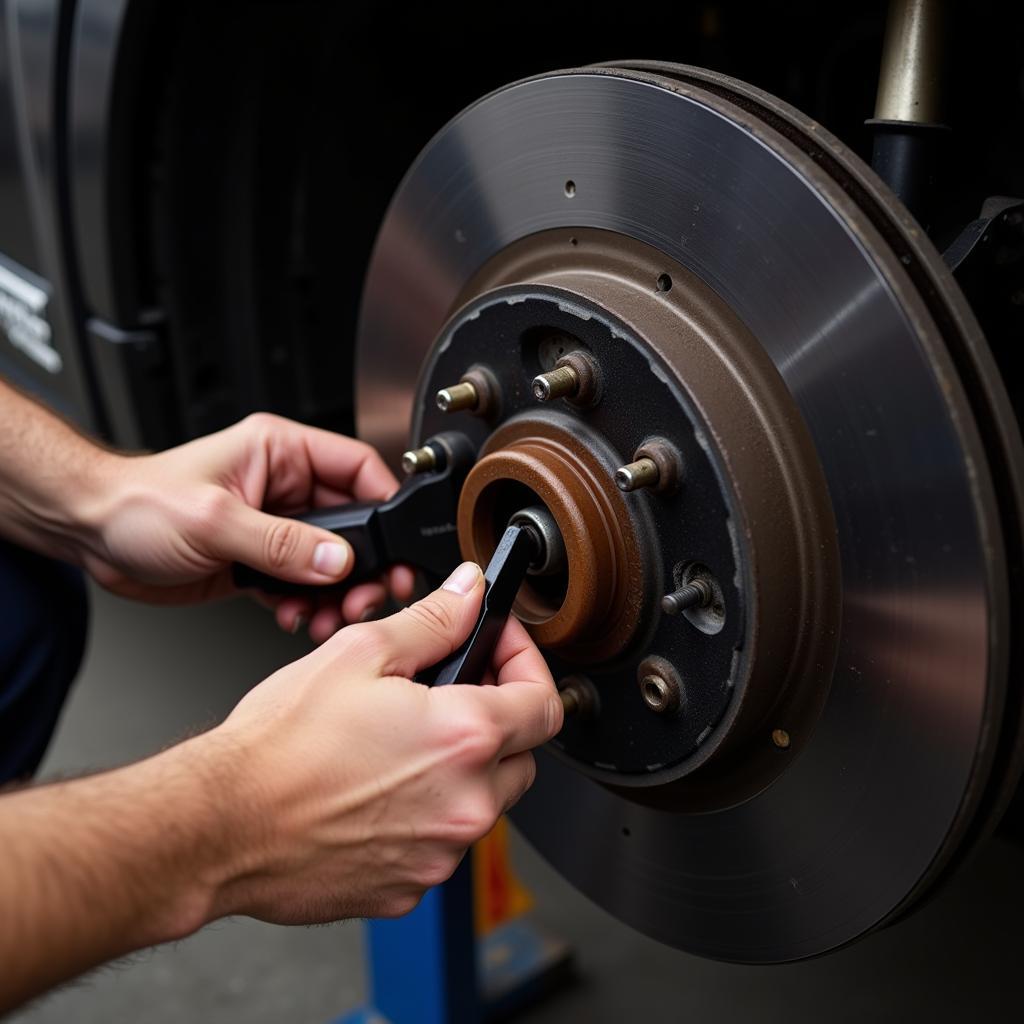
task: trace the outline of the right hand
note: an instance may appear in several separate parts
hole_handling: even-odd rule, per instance
[[[532,784],[536,768],[530,750],[552,738],[562,726],[562,707],[544,659],[520,623],[510,618],[497,646],[491,671],[481,685],[456,685],[432,689],[411,681],[413,675],[445,658],[465,640],[477,619],[484,588],[480,567],[466,562],[434,594],[388,618],[346,627],[313,653],[286,667],[250,691],[222,725],[208,735],[233,754],[227,759],[238,822],[230,822],[232,862],[211,907],[213,917],[240,913],[279,923],[313,923],[360,916],[397,916],[412,910],[426,889],[449,879],[469,845],[486,834]]]

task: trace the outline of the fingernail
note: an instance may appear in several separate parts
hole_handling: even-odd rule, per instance
[[[315,548],[313,558],[313,568],[321,574],[338,578],[347,567],[351,558],[351,549],[347,543],[329,542],[320,542]]]
[[[291,634],[294,635],[298,633],[306,624],[307,620],[305,616],[300,614],[295,617],[291,630]]]
[[[480,568],[475,562],[464,562],[449,576],[442,586],[443,589],[465,596],[473,590],[482,574]]]
[[[360,617],[360,622],[363,623],[370,621],[378,615],[381,607],[379,604],[375,604],[366,608]]]

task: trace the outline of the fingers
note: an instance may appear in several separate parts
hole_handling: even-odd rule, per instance
[[[528,680],[546,683],[555,686],[545,659],[520,621],[513,616],[510,616],[496,645],[492,662],[495,674],[495,681],[499,684],[512,680]]]
[[[502,813],[506,813],[516,804],[532,785],[536,776],[536,763],[533,754],[529,752],[522,752],[505,758],[499,762],[494,774],[494,789],[498,805],[502,808]]]
[[[351,495],[358,500],[383,500],[391,496],[398,487],[398,482],[377,451],[369,445],[351,438],[315,428],[300,427],[314,476],[320,483],[333,490]]]
[[[218,524],[199,541],[211,556],[228,562],[236,561],[278,578],[293,582],[323,585],[340,581],[350,573],[354,559],[352,548],[347,542],[328,531],[297,520],[274,516],[249,507],[240,499],[225,500],[218,511]]]
[[[380,582],[371,582],[353,587],[344,597],[341,606],[342,619],[347,622],[360,622],[371,618],[381,607],[387,599],[387,588]]]
[[[455,650],[468,636],[478,616],[483,593],[483,576],[478,564],[467,562],[459,566],[439,589],[409,607],[370,626],[374,649],[380,656],[379,667],[383,675],[395,675],[410,678],[423,669],[436,664]]]
[[[413,596],[415,589],[415,572],[407,566],[396,566],[389,570],[388,579],[390,590],[395,599],[400,602],[408,602]]]
[[[266,600],[273,607],[276,623],[283,631],[294,634],[309,625],[311,638],[317,643],[322,643],[345,624],[366,621],[375,616],[388,599],[388,590],[383,583],[369,582],[355,586],[339,601],[335,599],[326,603],[321,599],[292,596]],[[254,592],[253,596],[260,600],[260,592]]]
[[[562,727],[564,711],[549,673],[546,679],[508,681],[505,685],[479,688],[479,699],[501,731],[499,757],[530,750],[547,742],[557,734]]]
[[[485,688],[481,693],[504,730],[502,754],[531,749],[551,739],[562,727],[564,713],[551,673],[543,656],[521,623],[511,616],[497,643],[493,660],[493,671],[497,687]]]
[[[362,621],[374,612],[386,598],[386,590],[381,583],[367,583],[355,587],[345,596],[340,605],[336,602],[325,605],[315,611],[310,620],[309,632],[312,640],[317,644],[322,644],[346,624]]]
[[[309,634],[312,641],[318,645],[323,644],[341,629],[344,624],[339,608],[334,605],[319,609],[313,613],[309,626]]]
[[[232,523],[219,522],[213,541],[219,550],[209,552],[293,582],[320,584],[336,582],[345,578],[351,570],[354,556],[350,545],[336,535],[295,520],[279,518],[248,506],[266,503],[279,510],[342,504],[352,499],[370,501],[387,499],[398,489],[398,482],[377,451],[371,446],[352,438],[259,413],[233,428],[250,439],[254,431],[267,453],[269,471],[262,495],[250,494],[247,502],[231,503]],[[389,582],[397,600],[411,599],[415,579],[410,569],[401,567],[391,571]],[[379,606],[384,599],[374,594],[372,601],[356,601],[341,613],[346,621],[359,621],[372,604]],[[274,501],[275,488],[282,491]]]
[[[288,597],[281,600],[275,606],[274,613],[277,624],[283,631],[294,634],[299,632],[310,619],[313,609],[312,603],[304,599]]]

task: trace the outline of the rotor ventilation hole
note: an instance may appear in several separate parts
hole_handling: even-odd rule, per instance
[[[539,371],[545,372],[553,369],[559,360],[568,353],[584,347],[578,339],[557,329],[544,326],[527,329],[521,337],[522,356],[525,369],[531,377]]]
[[[576,183],[572,180],[566,180],[564,187],[564,192],[567,198],[571,198],[575,196],[576,192]]]
[[[671,276],[666,273],[662,273],[657,279],[656,285],[659,292],[668,292],[672,287],[673,282]]]

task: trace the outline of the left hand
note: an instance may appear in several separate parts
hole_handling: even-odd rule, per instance
[[[292,582],[315,584],[337,583],[353,569],[352,547],[332,533],[282,516],[354,500],[385,500],[397,489],[398,483],[375,449],[362,442],[263,413],[255,414],[229,428],[162,453],[132,457],[113,456],[105,463],[104,500],[94,540],[83,554],[83,564],[100,584],[123,596],[159,603],[190,603],[232,593],[231,564],[237,561]],[[360,621],[383,603],[389,590],[400,600],[408,600],[414,587],[410,569],[398,567],[388,573],[388,587],[383,581],[355,585],[340,603],[313,602],[293,597],[275,599],[277,624],[291,632],[308,620],[312,639],[321,643],[346,622]]]

